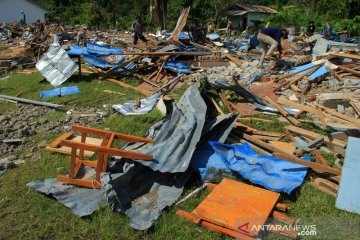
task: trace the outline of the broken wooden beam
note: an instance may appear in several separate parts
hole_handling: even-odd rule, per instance
[[[289,131],[306,137],[312,139],[317,139],[323,137],[325,142],[331,144],[332,144],[345,148],[347,144],[346,142],[336,139],[330,140],[328,136],[323,136],[320,134],[315,133],[311,131],[293,126],[292,125],[288,125],[283,128],[290,130]]]
[[[330,53],[330,56],[338,57],[347,58],[355,59],[360,60],[360,55],[353,54],[343,53]]]
[[[320,108],[328,113],[337,117],[345,120],[356,125],[356,126],[360,127],[360,120],[354,118],[338,112],[335,110],[331,109],[319,104],[316,104],[314,105]]]
[[[242,65],[242,61],[240,60],[236,57],[228,53],[223,52],[223,53],[225,56],[227,58],[238,66],[241,67]]]
[[[143,55],[152,56],[160,56],[175,55],[190,56],[209,55],[209,52],[126,52],[121,55],[134,55],[145,56]]]
[[[246,140],[262,148],[267,151],[273,153],[273,156],[278,158],[298,164],[309,167],[315,170],[319,170],[325,172],[331,173],[337,175],[341,175],[341,170],[339,169],[333,168],[309,161],[303,160],[299,158],[294,155],[288,153],[267,143],[260,140],[249,135],[244,133],[242,137]]]
[[[125,88],[132,89],[132,90],[137,92],[146,96],[148,96],[152,95],[151,92],[144,89],[139,89],[141,88],[135,87],[130,85],[114,79],[105,79],[108,81],[123,87]]]
[[[296,126],[301,126],[302,124],[299,120],[290,115],[287,111],[275,102],[267,96],[265,96],[264,99],[275,108],[286,118],[293,124]]]
[[[233,113],[233,111],[231,107],[229,102],[225,96],[220,90],[218,93],[218,94],[220,98],[224,104],[229,113]]]

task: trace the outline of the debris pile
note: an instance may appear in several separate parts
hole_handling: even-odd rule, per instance
[[[55,153],[70,155],[70,167],[68,172],[51,179],[35,181],[27,184],[38,191],[52,195],[79,216],[87,216],[93,213],[102,201],[107,201],[113,210],[127,215],[133,228],[143,230],[150,228],[163,209],[172,205],[179,199],[192,174],[198,174],[204,183],[195,193],[207,186],[212,192],[193,212],[177,211],[179,216],[210,229],[241,239],[251,239],[262,236],[262,231],[248,230],[249,226],[263,225],[271,217],[291,226],[298,223],[284,214],[289,209],[281,201],[280,194],[289,195],[297,191],[306,180],[321,191],[337,198],[336,207],[359,214],[360,207],[348,200],[358,201],[360,192],[349,184],[352,179],[360,179],[359,162],[354,161],[360,137],[360,69],[359,44],[329,41],[317,35],[300,41],[283,43],[286,52],[265,57],[265,64],[261,65],[261,52],[259,48],[246,53],[242,52],[253,47],[244,39],[228,40],[217,36],[212,40],[193,42],[191,34],[182,32],[190,9],[185,7],[172,33],[152,35],[148,44],[131,44],[131,34],[112,31],[87,32],[88,36],[81,46],[75,44],[74,36],[58,25],[47,26],[46,30],[61,39],[52,43],[47,35],[29,36],[24,46],[30,46],[37,69],[52,86],[60,86],[78,71],[79,79],[84,73],[100,82],[106,81],[146,96],[142,99],[129,99],[124,103],[108,102],[112,109],[71,109],[65,104],[54,104],[0,94],[0,99],[15,103],[27,103],[17,110],[0,117],[0,153],[5,158],[0,161],[0,168],[14,168],[12,161],[23,158],[36,159],[40,148]],[[107,116],[148,114],[156,105],[166,117],[149,128],[144,137],[135,136],[89,127],[103,123]],[[72,94],[84,94],[77,86],[39,90],[41,98],[64,96],[67,88]],[[164,103],[166,93],[177,88],[187,88],[177,103]],[[44,133],[57,135],[52,142],[35,143],[33,136]],[[63,116],[55,123],[41,117],[62,110]],[[2,68],[8,70],[15,65],[14,60],[0,60]],[[274,231],[279,234],[294,238],[298,236],[298,231]],[[120,149],[112,142],[116,139],[131,142]],[[8,27],[19,38],[23,29]],[[130,76],[139,80],[130,84],[125,82]],[[334,157],[333,161],[326,160],[324,152]],[[110,94],[126,95],[112,90],[104,90]],[[267,129],[268,125],[275,126],[276,130]],[[245,179],[248,183],[239,183]]]

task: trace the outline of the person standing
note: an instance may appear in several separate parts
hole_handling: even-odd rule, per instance
[[[78,32],[76,40],[76,44],[80,46],[86,47],[87,45],[87,41],[88,41],[86,33],[87,29],[85,26],[83,29],[82,27],[82,30]]]
[[[287,40],[288,36],[288,32],[286,29],[282,29],[277,27],[267,27],[269,28],[262,29],[258,34],[257,38],[260,44],[259,43],[260,46],[263,50],[260,60],[260,66],[262,65],[265,58],[265,57],[270,58],[275,50],[277,48],[279,52],[279,60],[281,57],[282,49],[281,42],[282,38]]]
[[[325,39],[329,39],[331,36],[332,29],[332,25],[331,25],[329,20],[326,20],[326,22],[324,26],[323,33],[323,35]]]
[[[148,41],[143,34],[143,28],[140,16],[137,16],[136,21],[134,24],[134,37],[133,41],[134,45],[136,45],[138,41],[138,39],[140,39],[146,43],[148,42]]]
[[[315,25],[313,20],[312,20],[309,22],[308,29],[307,28],[309,36],[313,36],[315,31]]]
[[[199,42],[204,43],[206,39],[206,35],[203,29],[201,22],[199,18],[195,18],[194,23],[192,26],[191,31],[192,37],[194,42]]]
[[[21,10],[21,14],[19,22],[21,25],[26,25],[26,16],[24,12],[22,11]]]
[[[228,37],[230,37],[232,33],[233,29],[233,26],[231,21],[229,18],[227,26],[227,33]]]

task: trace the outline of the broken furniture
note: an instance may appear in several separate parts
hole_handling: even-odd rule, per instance
[[[115,139],[133,142],[140,142],[153,143],[155,140],[150,139],[108,131],[101,130],[77,125],[73,125],[72,130],[81,133],[81,142],[65,140],[61,140],[60,145],[71,148],[70,165],[69,175],[59,175],[57,178],[58,181],[80,186],[101,189],[100,174],[107,171],[107,165],[109,156],[117,156],[140,160],[152,160],[152,155],[139,153],[134,151],[121,150],[110,147]],[[95,180],[76,178],[82,165],[96,168],[96,173]],[[103,139],[100,145],[86,143],[87,135],[95,135],[103,137]],[[85,150],[92,151],[97,153],[97,160],[94,161],[90,160],[84,160],[84,154]],[[77,151],[79,150],[78,158],[77,155]]]
[[[253,239],[259,235],[261,228],[267,221],[270,216],[284,223],[292,225],[295,221],[283,214],[277,211],[272,211],[276,207],[279,209],[286,210],[285,204],[277,204],[280,194],[260,188],[225,178],[219,185],[207,185],[211,188],[214,186],[212,191],[202,203],[191,213],[181,210],[177,211],[177,215],[182,217],[197,224],[200,223],[205,227],[228,235],[240,239]],[[278,232],[277,233],[295,238],[298,234],[294,231]]]

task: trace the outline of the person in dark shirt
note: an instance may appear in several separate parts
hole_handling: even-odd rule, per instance
[[[330,37],[331,39],[332,25],[330,24],[330,20],[326,20],[326,22],[324,26],[323,33],[324,38],[328,40]]]
[[[315,26],[314,21],[311,20],[309,23],[308,28],[308,32],[309,36],[313,36],[315,31]]]
[[[194,42],[197,42],[204,43],[206,39],[206,35],[203,29],[200,19],[196,18],[194,21],[194,23],[191,28],[191,32],[192,36]]]
[[[276,27],[267,27],[269,28],[262,29],[258,34],[257,39],[259,40],[260,46],[263,50],[263,52],[260,61],[260,66],[262,65],[265,58],[265,57],[270,58],[275,50],[275,48],[277,48],[279,52],[279,58],[281,58],[282,48],[281,44],[281,40],[282,38],[287,39],[288,33],[287,29],[283,29]]]
[[[140,16],[137,16],[136,21],[134,25],[134,37],[133,41],[134,45],[136,45],[138,41],[138,39],[140,39],[146,43],[148,42],[148,41],[143,34],[143,28]]]

